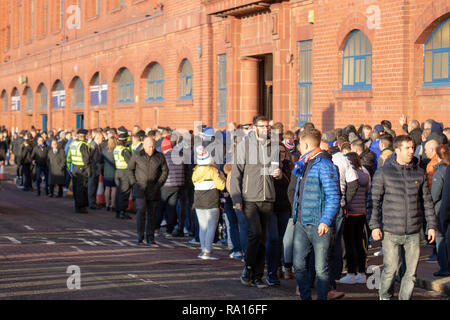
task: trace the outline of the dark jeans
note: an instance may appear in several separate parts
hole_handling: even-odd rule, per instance
[[[136,207],[137,211],[136,215],[138,240],[143,240],[144,234],[152,240],[154,240],[155,223],[157,204],[158,206],[158,201],[151,201],[144,198],[136,198]]]
[[[161,198],[157,212],[156,228],[159,229],[162,221],[164,217],[167,223],[166,229],[168,233],[172,233],[174,228],[176,224],[177,217],[176,210],[177,201],[179,196],[180,187],[161,187]],[[163,215],[166,211],[166,216]]]
[[[96,205],[96,201],[97,191],[99,180],[99,175],[95,175],[95,176],[90,177],[88,183],[88,194],[89,204],[92,208],[93,207]]]
[[[266,246],[267,256],[266,254],[267,274],[269,277],[276,278],[277,270],[281,266],[281,262],[283,250],[283,239],[289,219],[292,213],[288,210],[289,211],[275,212],[272,215]]]
[[[247,222],[248,236],[246,258],[246,266],[251,268],[253,271],[253,279],[261,279],[264,273],[265,261],[265,247],[273,209],[273,202],[244,202],[244,212]]]
[[[48,181],[49,175],[49,171],[47,166],[42,166],[36,165],[36,181],[37,191],[39,195],[40,193],[40,186],[41,180],[40,178],[42,174],[45,181],[45,191],[47,195],[49,186]]]
[[[445,235],[443,234],[438,230],[436,230],[436,247],[437,251],[438,271],[440,273],[448,273],[449,271],[449,262],[447,250],[447,246],[446,242]]]
[[[366,259],[366,255],[363,242],[364,237],[363,233],[364,227],[365,229],[366,217],[363,215],[359,216],[349,216],[345,218],[344,227],[344,239],[346,252],[347,268],[349,273],[355,274],[356,272],[365,273]]]
[[[343,228],[344,217],[342,207],[337,214],[335,218],[334,222],[330,229],[331,235],[331,241],[329,253],[329,276],[331,288],[336,289],[336,280],[339,280],[341,277],[343,266],[343,250],[342,246]]]
[[[238,224],[238,219],[235,210],[233,209],[233,205],[232,201],[230,197],[225,197],[224,209],[226,214],[229,225],[229,232],[228,236],[230,237],[232,245],[233,245],[233,252],[242,252],[242,250],[240,240],[240,236]]]
[[[248,232],[247,223],[245,215],[242,211],[235,209],[236,216],[238,221],[239,229],[240,244],[242,251],[242,252],[245,256],[247,248]]]
[[[328,263],[328,253],[330,248],[331,238],[330,231],[322,236],[318,236],[318,226],[312,225],[303,226],[301,222],[297,222],[295,226],[294,235],[294,267],[297,283],[299,287],[300,295],[302,300],[311,300],[311,287],[313,282],[313,278],[309,265],[312,259],[307,257],[314,251],[314,259],[315,271],[317,278],[317,296],[318,300],[327,300],[328,293],[330,286]]]
[[[23,166],[24,184],[24,191],[28,191],[32,190],[32,186],[31,171],[31,165],[29,164],[24,164]]]
[[[67,189],[69,188],[71,179],[72,179],[67,168],[65,170],[65,188]]]
[[[184,233],[184,229],[186,224],[186,218],[188,210],[187,208],[188,198],[187,192],[185,187],[183,186],[184,187],[180,187],[179,194],[176,207],[177,225],[179,230]]]

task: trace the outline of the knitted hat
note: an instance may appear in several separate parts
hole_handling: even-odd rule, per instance
[[[378,125],[375,125],[374,130],[380,133],[380,132],[384,132],[385,131],[384,127],[380,124],[376,124]]]
[[[208,165],[212,163],[212,159],[210,155],[207,151],[203,146],[200,146],[196,149],[197,153],[197,164],[200,165]]]
[[[352,143],[357,140],[359,140],[359,138],[354,132],[350,132],[349,135],[349,142]]]
[[[161,151],[164,152],[170,150],[174,149],[173,148],[172,144],[170,140],[170,138],[169,136],[167,137],[162,140],[161,147]]]
[[[282,142],[285,147],[291,152],[295,149],[295,143],[293,139],[284,139]]]

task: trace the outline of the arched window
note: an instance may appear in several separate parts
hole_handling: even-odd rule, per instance
[[[54,88],[52,91],[52,102],[53,108],[64,108],[65,106],[65,90],[63,85],[61,81],[58,79],[55,83]]]
[[[84,86],[82,80],[78,77],[77,77],[73,80],[72,99],[72,106],[75,107],[79,107],[84,106]]]
[[[33,110],[33,95],[32,91],[30,87],[26,87],[25,92],[26,103],[25,106],[25,110],[29,111]]]
[[[107,103],[107,96],[108,86],[105,79],[103,77],[101,83],[100,80],[100,74],[98,71],[93,77],[90,84],[90,102],[91,106],[106,105]]]
[[[3,112],[7,112],[8,110],[8,101],[9,103],[8,99],[8,95],[5,89],[4,91],[3,89],[1,97],[2,99],[3,108]]]
[[[43,83],[41,83],[38,90],[39,98],[39,109],[47,109],[48,107],[48,91],[46,87]]]
[[[436,28],[425,43],[424,50],[424,68],[423,72],[424,82],[424,86],[450,86],[449,68],[450,60],[449,61],[450,53],[450,40],[449,29],[450,19],[447,19]]]
[[[126,68],[122,68],[119,72],[117,78],[117,98],[116,102],[119,104],[128,103],[134,103],[134,80],[133,76],[130,71]]]
[[[192,99],[193,97],[192,93],[193,83],[193,74],[192,67],[190,63],[187,59],[183,59],[182,65],[180,73],[180,99]]]
[[[159,63],[154,63],[150,68],[147,75],[146,79],[145,102],[164,101],[164,70]]]
[[[344,48],[343,61],[342,90],[367,90],[372,88],[372,47],[370,42],[364,33],[359,30],[354,30],[349,37]]]
[[[18,90],[16,89],[18,88],[14,88],[12,95],[12,106],[11,110],[14,111],[20,111],[20,95]]]

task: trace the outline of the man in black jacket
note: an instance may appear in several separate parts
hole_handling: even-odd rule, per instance
[[[169,171],[164,155],[155,150],[155,143],[154,138],[146,137],[143,144],[143,149],[134,152],[128,164],[128,170],[130,171],[131,183],[133,186],[133,192],[136,198],[137,216],[136,214],[137,228],[137,242],[142,244],[145,232],[147,244],[154,244],[155,221],[156,215],[156,209],[160,196],[160,189],[167,179]]]
[[[384,268],[381,277],[381,284],[379,292],[380,300],[389,300],[393,295],[393,286],[399,260],[399,249],[403,248],[405,252],[406,271],[402,278],[399,296],[399,300],[410,300],[416,278],[416,271],[420,254],[420,231],[422,227],[422,212],[421,205],[424,204],[428,238],[431,244],[435,240],[437,223],[433,203],[424,170],[419,167],[414,159],[414,141],[410,136],[400,135],[394,141],[395,153],[392,160],[387,162],[377,172],[374,177],[371,191],[369,196],[372,202],[372,212],[369,226],[372,231],[372,236],[375,241],[382,240]],[[383,233],[381,229],[380,214],[382,215]]]
[[[440,209],[438,213],[438,216],[440,220],[443,231],[443,233],[445,236],[448,253],[448,257],[450,257],[450,164],[446,170],[444,180],[444,184],[442,192],[442,197]],[[449,262],[450,265],[450,259]]]
[[[360,157],[362,165],[367,169],[372,178],[377,168],[376,163],[376,156],[373,151],[369,150],[361,139],[357,139],[351,143],[351,148],[352,152],[356,152]]]
[[[37,196],[40,196],[41,192],[40,187],[41,179],[42,174],[45,181],[45,194],[48,195],[49,193],[49,185],[48,180],[49,174],[47,158],[48,154],[48,148],[43,137],[39,136],[37,140],[37,145],[33,149],[31,156],[32,163],[35,165],[36,179],[37,192]]]

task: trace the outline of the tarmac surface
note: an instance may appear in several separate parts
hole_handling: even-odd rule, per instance
[[[188,237],[177,238],[163,236],[164,228],[156,239],[156,246],[136,245],[136,224],[134,216],[132,220],[115,219],[115,213],[104,210],[90,210],[88,214],[75,214],[73,208],[73,199],[69,197],[59,198],[37,197],[35,192],[24,192],[15,185],[11,175],[16,171],[13,167],[5,167],[8,180],[1,181],[0,194],[0,300],[7,300],[157,300],[298,300],[295,280],[281,280],[281,286],[262,289],[240,285],[239,277],[243,267],[243,261],[228,258],[228,248],[220,243],[214,244],[214,254],[220,258],[215,261],[198,259],[199,245],[190,244]],[[450,278],[433,278],[432,273],[437,270],[437,264],[424,262],[431,252],[431,248],[424,246],[421,250],[421,260],[418,271],[417,287],[414,291],[413,300],[449,300]],[[365,284],[346,285],[338,284],[338,290],[345,292],[344,300],[378,300],[378,291]],[[376,248],[371,248],[368,265],[382,266],[382,257],[373,257]],[[400,290],[397,283],[396,294]],[[76,275],[80,276],[77,283]]]

